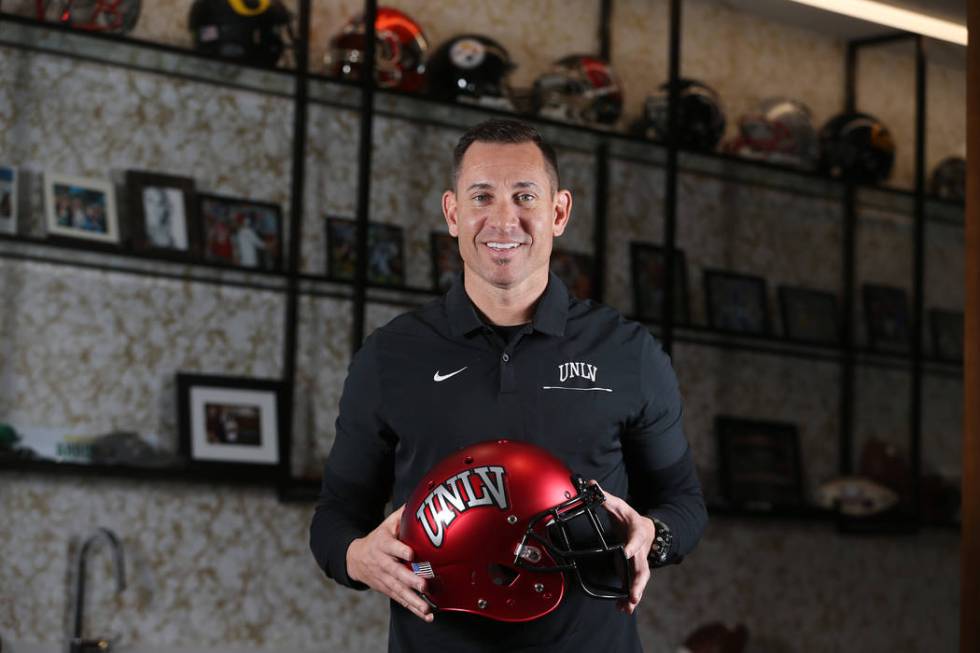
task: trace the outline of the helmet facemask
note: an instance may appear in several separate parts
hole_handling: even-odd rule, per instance
[[[633,580],[633,570],[625,555],[624,544],[611,542],[595,509],[604,503],[605,497],[599,485],[588,485],[581,476],[575,475],[572,480],[579,493],[562,503],[530,517],[523,538],[515,550],[514,566],[538,572],[567,572],[589,597],[614,600],[628,598]],[[545,567],[535,564],[542,558],[535,545],[542,546],[558,564]],[[618,586],[607,582],[614,577],[619,581]]]

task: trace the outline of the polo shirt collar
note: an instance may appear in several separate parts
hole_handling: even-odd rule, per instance
[[[558,336],[564,335],[569,305],[569,295],[566,285],[553,273],[549,273],[549,280],[545,290],[538,302],[532,320],[532,326],[536,330],[549,335]],[[451,334],[455,337],[466,335],[485,326],[465,290],[462,273],[457,274],[446,296],[447,312]]]

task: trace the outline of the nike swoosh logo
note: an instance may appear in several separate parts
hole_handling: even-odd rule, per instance
[[[467,369],[467,367],[463,367],[463,368],[447,374],[443,375],[437,370],[433,377],[433,380],[438,383],[443,381]]]

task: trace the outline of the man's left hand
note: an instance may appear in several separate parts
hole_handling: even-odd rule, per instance
[[[618,610],[632,615],[640,601],[651,574],[647,558],[654,541],[656,529],[652,520],[633,509],[626,501],[603,490],[606,499],[604,506],[625,530],[626,543],[624,547],[626,558],[633,566],[633,581],[628,599],[617,601]]]

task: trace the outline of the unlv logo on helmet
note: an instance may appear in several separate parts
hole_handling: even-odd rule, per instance
[[[449,454],[429,470],[407,499],[398,527],[398,538],[412,549],[412,558],[404,564],[413,574],[426,579],[424,597],[435,610],[466,612],[501,621],[520,622],[537,619],[556,609],[566,592],[566,582],[574,582],[587,596],[605,599],[624,599],[632,584],[632,570],[625,557],[623,544],[614,540],[603,525],[601,505],[605,498],[600,488],[575,475],[559,458],[533,444],[503,439],[476,443]],[[592,574],[598,560],[612,575]]]
[[[502,466],[482,466],[471,470],[467,469],[436,486],[426,497],[415,514],[431,543],[437,548],[442,545],[445,530],[458,516],[473,508],[484,506],[494,506],[503,511],[509,506],[504,479],[506,472]]]

